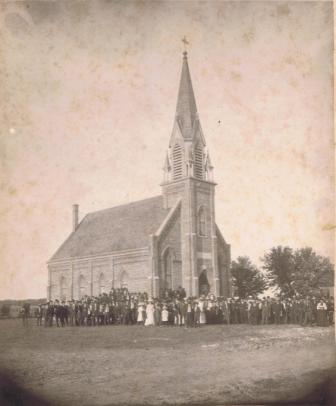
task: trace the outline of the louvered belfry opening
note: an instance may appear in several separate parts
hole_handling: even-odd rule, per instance
[[[199,144],[195,149],[195,177],[199,179],[203,179],[204,175],[203,166],[203,149]]]
[[[176,144],[173,149],[173,154],[172,152],[173,158],[173,178],[174,180],[181,179],[183,171],[182,170],[182,147],[178,144]]]

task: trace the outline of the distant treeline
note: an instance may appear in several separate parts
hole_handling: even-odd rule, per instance
[[[28,303],[32,305],[37,305],[41,303],[44,303],[48,300],[45,298],[42,298],[38,299],[30,299],[14,300],[10,299],[6,300],[0,300],[0,308],[4,305],[10,306],[14,305],[17,306],[21,306],[25,303]]]

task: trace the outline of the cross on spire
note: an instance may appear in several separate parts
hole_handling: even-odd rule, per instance
[[[187,55],[187,45],[189,45],[189,43],[186,37],[185,35],[181,41],[183,42],[184,50],[183,54],[186,55]]]

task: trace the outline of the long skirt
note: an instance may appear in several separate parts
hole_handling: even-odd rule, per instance
[[[147,311],[146,315],[145,326],[153,326],[155,324],[154,321],[154,310],[151,310]]]
[[[329,326],[328,325],[327,314],[327,310],[322,309],[318,309],[317,312],[317,325],[323,327]]]
[[[205,311],[201,311],[200,314],[200,324],[205,324],[206,322],[206,315]]]

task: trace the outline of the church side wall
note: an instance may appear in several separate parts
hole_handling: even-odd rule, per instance
[[[159,239],[158,245],[159,265],[159,275],[161,288],[164,287],[165,263],[165,255],[169,254],[169,261],[171,261],[172,289],[176,289],[180,286],[183,286],[182,277],[182,269],[181,246],[181,210],[178,210],[174,217],[163,232]]]
[[[231,255],[230,245],[226,244],[218,234],[218,263],[220,283],[220,295],[226,297],[231,297],[232,293],[232,286],[230,269]]]
[[[49,263],[48,267],[50,275],[49,286],[48,288],[49,292],[48,297],[53,300],[68,300],[72,299],[77,300],[85,295],[93,296],[97,296],[102,293],[108,293],[112,287],[126,287],[132,292],[150,292],[151,288],[151,281],[149,277],[149,257],[148,250],[136,254],[132,253],[128,254],[99,257],[84,259],[77,259],[56,263]]]

